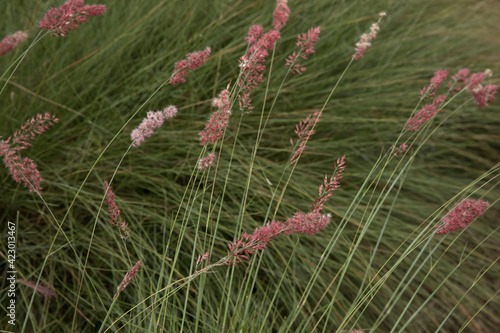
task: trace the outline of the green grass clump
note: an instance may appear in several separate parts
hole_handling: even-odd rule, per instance
[[[43,177],[41,198],[13,180],[7,169],[0,170],[0,220],[17,222],[16,279],[42,282],[56,290],[57,298],[42,298],[26,285],[16,283],[16,328],[2,321],[1,329],[40,332],[151,331],[303,332],[322,331],[424,332],[495,331],[498,326],[499,292],[498,192],[500,125],[498,100],[483,109],[475,105],[462,93],[440,111],[435,119],[412,137],[410,150],[396,159],[388,152],[419,102],[418,92],[438,69],[448,69],[451,75],[465,66],[475,72],[492,69],[494,84],[500,69],[500,41],[496,32],[500,6],[497,1],[299,1],[289,0],[291,14],[269,59],[263,83],[251,93],[255,110],[244,115],[237,108],[238,59],[248,48],[243,39],[252,24],[262,24],[267,32],[271,27],[275,1],[106,1],[107,12],[61,38],[48,35],[34,43],[38,22],[50,6],[59,6],[61,1],[5,1],[1,8],[0,32],[5,35],[20,30],[30,31],[27,41],[0,58],[2,110],[0,132],[3,141],[36,114],[49,112],[61,120],[38,138],[24,154],[35,161]],[[346,170],[340,186],[322,212],[332,214],[333,220],[323,231],[312,236],[279,236],[264,249],[236,267],[218,266],[196,273],[196,258],[208,251],[211,264],[228,255],[227,243],[273,219],[284,221],[296,212],[308,212],[326,173],[331,176],[336,159],[346,154]],[[214,148],[219,164],[203,173],[195,169],[203,150],[198,137],[213,110],[211,100],[230,84],[234,110],[223,140]],[[462,197],[489,200],[487,213],[463,231],[444,236],[433,236],[434,226]],[[320,37],[302,75],[288,76],[285,58],[293,52],[298,34],[321,25]],[[139,147],[130,149],[130,133],[150,110],[160,110],[173,103],[180,110]],[[285,168],[292,152],[289,140],[297,123],[320,109],[323,115],[296,166]],[[186,84],[166,86],[175,62],[209,45],[213,50],[206,64],[188,74]],[[109,223],[104,198],[104,181],[110,181],[121,215],[132,231],[125,243]],[[355,44],[382,10],[388,13],[377,36],[363,58],[349,65]],[[118,284],[139,259],[142,265],[126,289],[113,299]],[[8,281],[2,276],[0,303],[6,310]],[[6,236],[2,236],[1,256],[7,260]]]

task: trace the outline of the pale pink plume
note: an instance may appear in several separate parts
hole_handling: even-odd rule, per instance
[[[53,8],[49,10],[38,24],[38,28],[51,31],[51,34],[55,36],[66,36],[69,31],[79,28],[79,25],[88,21],[87,17],[98,16],[103,14],[106,10],[105,5],[84,5],[84,0],[68,0],[58,8]]]

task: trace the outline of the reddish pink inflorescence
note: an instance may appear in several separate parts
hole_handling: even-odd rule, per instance
[[[129,272],[127,272],[124,278],[117,288],[117,290],[113,298],[115,298],[127,287],[131,280],[132,280],[139,269],[140,268],[141,260],[139,260],[133,267]]]
[[[281,28],[285,25],[288,20],[290,12],[290,10],[287,4],[288,0],[277,0],[277,3],[276,8],[273,14],[273,29],[277,30],[281,30]]]
[[[467,91],[473,95],[474,101],[479,107],[486,107],[489,103],[493,101],[498,90],[498,86],[491,84],[483,85],[482,82],[485,78],[492,75],[490,70],[486,70],[488,71],[473,74],[468,78],[465,79],[465,84],[467,88]]]
[[[425,105],[422,109],[415,114],[412,118],[407,121],[404,128],[406,130],[417,131],[420,127],[420,126],[424,124],[432,118],[438,113],[440,104],[446,99],[446,95],[440,95],[434,99],[433,103]]]
[[[98,16],[103,14],[106,10],[105,5],[84,5],[84,0],[68,0],[58,8],[53,8],[48,11],[37,26],[41,29],[45,29],[51,31],[51,34],[55,36],[66,36],[69,31],[79,28],[79,25],[88,21],[87,17]]]
[[[258,24],[255,24],[250,27],[248,32],[247,37],[244,38],[245,42],[247,42],[250,48],[252,46],[262,37],[263,33],[263,29],[262,25]]]
[[[201,170],[203,170],[214,165],[216,157],[216,154],[212,153],[209,153],[207,156],[199,160],[198,164],[198,168]]]
[[[435,234],[446,234],[466,227],[483,214],[489,205],[489,203],[485,201],[481,200],[466,199],[461,202],[455,205],[455,207],[442,219],[442,223],[436,226]]]
[[[391,148],[391,152],[392,151],[394,156],[397,157],[398,157],[398,154],[405,152],[408,147],[409,146],[403,143],[398,147],[394,146],[394,144]]]
[[[251,26],[245,39],[249,46],[245,54],[239,59],[240,77],[238,81],[239,90],[238,97],[240,109],[250,112],[253,108],[250,96],[252,90],[256,88],[260,82],[263,82],[263,73],[266,68],[265,63],[270,51],[274,48],[275,43],[280,39],[280,31],[287,21],[289,16],[290,11],[286,0],[277,0],[277,4],[273,16],[273,29],[263,34],[263,29],[261,25],[255,25]]]
[[[448,93],[452,95],[461,91],[465,88],[467,92],[471,93],[475,103],[480,107],[485,107],[494,100],[498,89],[497,85],[489,84],[483,85],[483,80],[487,77],[492,75],[491,70],[472,74],[468,78],[469,72],[465,67],[454,74],[448,84]],[[410,119],[405,123],[405,130],[418,131],[420,127],[432,118],[438,113],[440,105],[443,103],[447,95],[440,95],[434,99],[432,103],[426,105]],[[443,81],[447,78],[448,70],[437,70],[434,75],[429,86],[423,88],[420,92],[420,97],[424,99],[435,96],[437,90]]]
[[[379,23],[380,24],[382,18],[386,16],[386,12],[381,12],[380,14],[379,12],[379,17],[378,21],[372,24],[370,28],[370,33],[365,33],[361,35],[360,39],[356,45],[355,53],[352,56],[354,60],[358,60],[362,58],[367,48],[371,47],[371,41],[376,38],[377,34],[380,29]]]
[[[123,239],[127,239],[130,232],[128,228],[128,224],[120,217],[120,211],[115,201],[114,194],[112,190],[107,181],[104,182],[105,190],[105,203],[108,207],[110,217],[109,222],[112,226],[119,228],[121,231],[119,236]]]
[[[33,282],[26,280],[18,280],[16,281],[36,291],[37,294],[46,298],[56,298],[57,296],[56,292],[48,285],[40,282],[37,287],[35,282]]]
[[[309,213],[305,213],[298,212],[284,222],[274,220],[259,228],[255,229],[252,235],[243,232],[240,238],[237,238],[228,244],[230,259],[225,263],[228,265],[236,265],[249,258],[249,256],[259,250],[265,249],[270,241],[281,234],[285,235],[298,234],[302,233],[310,236],[324,229],[329,223],[332,215],[320,213],[325,203],[333,193],[332,192],[340,186],[340,180],[343,175],[345,156],[337,160],[334,174],[329,181],[326,175],[324,182],[319,189],[319,196],[315,201]]]
[[[306,69],[306,67],[302,67],[300,63],[300,58],[307,59],[309,55],[315,52],[314,45],[319,39],[320,27],[316,27],[310,29],[306,34],[298,35],[297,41],[296,45],[300,48],[299,54],[294,51],[286,60],[285,66],[290,66],[293,74],[299,74],[303,73]]]
[[[311,212],[320,212],[328,199],[333,195],[333,191],[340,187],[340,181],[343,177],[343,173],[345,168],[345,155],[335,161],[334,168],[334,172],[329,181],[326,174],[323,183],[319,186],[318,197],[314,202],[311,209]]]
[[[238,83],[240,90],[238,97],[240,109],[249,111],[253,109],[250,96],[251,91],[257,87],[260,82],[263,82],[263,73],[266,69],[265,65],[266,59],[268,55],[268,51],[273,49],[276,41],[280,39],[280,34],[278,30],[271,30],[260,37],[254,44],[250,45],[245,55],[239,58],[240,76]],[[252,28],[246,39],[253,41],[253,33]]]
[[[28,35],[26,32],[22,31],[18,31],[13,34],[5,37],[0,41],[0,55],[3,55],[17,47],[20,43],[24,42],[27,39]]]
[[[199,133],[200,137],[200,143],[205,146],[210,143],[215,143],[223,136],[225,128],[228,126],[231,113],[230,106],[230,93],[228,89],[224,89],[218,96],[219,97],[213,99],[212,105],[218,109],[212,114],[207,122],[203,131]],[[213,165],[217,155],[212,153],[198,161],[198,167],[201,171]]]
[[[290,160],[289,165],[293,164],[297,162],[300,156],[307,146],[306,144],[310,138],[315,132],[315,127],[320,122],[321,112],[316,112],[313,114],[308,116],[297,125],[294,132],[297,134],[299,142],[300,142],[298,147],[294,152]],[[293,145],[294,144],[293,139],[290,139],[290,143]]]
[[[427,98],[434,97],[436,91],[442,82],[447,78],[448,72],[447,70],[440,70],[436,71],[433,77],[429,86],[422,88],[419,94],[420,98],[421,97]]]
[[[229,118],[231,114],[230,105],[230,93],[228,89],[224,89],[226,90],[221,91],[217,98],[214,98],[212,105],[219,109],[213,113],[208,121],[205,126],[205,129],[200,133],[200,141],[201,145],[206,145],[209,143],[214,143],[222,137],[223,133],[229,122]]]
[[[177,110],[175,106],[171,105],[165,108],[164,110],[155,112],[151,111],[147,112],[147,117],[143,119],[143,120],[139,126],[131,132],[131,140],[133,141],[132,145],[137,148],[145,139],[149,137],[153,134],[155,129],[161,127],[166,120],[172,118],[177,115]]]

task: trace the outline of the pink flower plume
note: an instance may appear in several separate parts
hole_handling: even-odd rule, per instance
[[[0,41],[0,55],[3,55],[17,47],[20,43],[24,42],[27,39],[28,35],[26,32],[22,31],[18,31],[13,34],[5,37]]]
[[[334,165],[334,172],[329,181],[326,174],[323,183],[319,186],[318,197],[314,202],[311,209],[311,212],[315,212],[317,213],[321,211],[324,205],[333,194],[333,191],[340,187],[340,181],[343,177],[343,173],[345,168],[345,155],[340,158],[338,158]]]
[[[55,298],[58,296],[57,295],[53,289],[48,285],[40,282],[36,288],[36,283],[26,280],[18,280],[16,281],[36,291],[37,294],[46,298]]]
[[[486,107],[490,102],[494,101],[496,93],[498,92],[498,86],[491,84],[483,85],[482,82],[485,78],[492,75],[491,70],[486,70],[485,72],[475,73],[471,75],[468,79],[465,79],[465,84],[467,87],[467,91],[471,93],[474,99],[474,103],[481,107]]]
[[[324,229],[329,223],[331,219],[331,214],[324,215],[317,212],[312,212],[305,214],[298,212],[292,217],[285,222],[277,221],[268,222],[265,226],[255,229],[251,236],[243,232],[240,238],[235,239],[228,244],[230,259],[225,263],[228,265],[236,265],[249,258],[249,256],[259,250],[265,249],[271,240],[277,237],[281,234],[285,235],[298,234],[302,233],[310,236]]]
[[[281,30],[281,29],[286,23],[289,17],[290,11],[288,4],[287,5],[288,0],[277,0],[277,3],[276,8],[273,14],[273,29],[277,30]]]
[[[124,278],[117,288],[117,290],[113,298],[115,298],[127,287],[131,280],[132,280],[139,269],[140,268],[141,260],[139,260],[133,267],[129,272],[127,272]]]
[[[320,27],[316,27],[310,29],[306,34],[298,35],[297,41],[296,45],[300,48],[299,54],[294,51],[292,55],[290,55],[286,61],[285,65],[292,67],[292,73],[300,74],[306,70],[306,67],[301,67],[300,62],[300,58],[307,59],[309,55],[315,52],[314,45],[319,39]]]
[[[377,34],[380,29],[379,25],[381,21],[382,18],[386,16],[386,12],[380,12],[378,21],[372,24],[370,28],[370,33],[365,33],[361,35],[360,39],[356,45],[355,53],[351,56],[355,59],[353,60],[358,60],[362,58],[366,49],[370,47],[371,45],[371,41],[376,38]]]
[[[435,234],[446,234],[466,227],[483,214],[489,205],[489,203],[485,201],[481,200],[466,199],[456,205],[447,215],[443,217],[441,225],[436,225],[436,229]]]
[[[51,31],[52,35],[57,36],[66,36],[69,31],[77,29],[81,23],[87,22],[89,17],[102,15],[106,10],[105,5],[84,5],[84,0],[68,0],[58,8],[53,8],[48,11],[37,26],[41,29],[45,29]]]
[[[398,147],[397,148],[394,144],[391,148],[391,152],[392,151],[394,156],[397,157],[398,157],[398,154],[403,153],[405,152],[408,147],[409,146],[403,143]]]
[[[425,105],[422,109],[415,114],[412,118],[407,121],[404,128],[405,130],[418,131],[421,125],[423,125],[437,114],[439,110],[438,108],[441,103],[445,100],[446,95],[440,95],[434,99],[433,103]]]
[[[213,166],[216,158],[216,154],[212,153],[209,153],[208,156],[205,157],[199,160],[198,164],[198,168],[201,170],[203,170],[211,166]]]
[[[143,119],[143,120],[139,126],[131,132],[131,140],[133,141],[132,145],[137,148],[145,139],[149,137],[153,134],[155,129],[161,127],[166,120],[174,117],[177,113],[176,107],[171,105],[166,107],[163,111],[155,111],[157,112],[150,111],[147,113],[147,117]]]
[[[202,255],[198,255],[197,261],[196,263],[196,267],[198,267],[202,262],[206,260],[210,257],[209,252],[207,252]]]
[[[4,156],[3,163],[8,168],[12,177],[16,182],[21,183],[28,188],[30,192],[40,193],[42,178],[34,161],[26,157],[22,158],[19,154],[19,151],[26,149],[30,146],[32,141],[40,134],[44,132],[51,126],[59,120],[48,113],[44,115],[40,114],[28,121],[17,131],[6,140],[0,141],[0,156]]]
[[[228,244],[229,254],[229,258],[226,262],[227,265],[236,265],[242,262],[257,251],[265,249],[272,240],[282,234],[285,236],[293,234],[305,234],[310,236],[323,230],[331,221],[331,214],[321,214],[320,212],[326,202],[332,194],[332,192],[340,186],[340,180],[343,175],[345,156],[336,161],[334,174],[329,181],[325,175],[324,183],[320,186],[318,199],[314,203],[309,213],[305,213],[298,212],[284,222],[274,220],[261,227],[255,229],[251,236],[245,232],[238,238],[236,238]]]
[[[112,190],[107,181],[104,182],[105,190],[105,203],[108,207],[110,217],[109,222],[112,226],[119,228],[121,231],[119,236],[123,239],[127,239],[130,231],[128,228],[128,224],[120,217],[120,211],[115,201],[114,194]]]
[[[42,189],[40,185],[43,180],[39,171],[34,161],[27,157],[25,157],[21,160],[20,156],[16,155],[7,155],[4,159],[4,164],[8,167],[13,179],[18,183],[23,183],[24,186],[29,189],[30,192],[38,192]]]
[[[321,113],[316,111],[313,115],[309,115],[296,126],[295,133],[297,134],[299,142],[300,142],[298,147],[294,152],[290,160],[289,165],[293,164],[297,162],[301,154],[307,146],[307,142],[311,136],[315,133],[315,128],[317,124],[320,121]],[[293,145],[293,141],[294,140],[290,139],[291,144]]]
[[[427,98],[434,97],[437,89],[443,81],[447,78],[448,72],[447,70],[440,70],[436,71],[433,78],[431,78],[431,82],[429,86],[422,88],[419,94],[420,97]]]
[[[186,82],[185,77],[187,73],[187,68],[193,71],[200,66],[205,63],[207,59],[211,52],[211,48],[207,46],[205,50],[187,54],[185,59],[179,61],[175,64],[175,68],[173,73],[170,79],[170,84],[173,85]]]
[[[256,88],[260,82],[263,82],[263,73],[266,68],[265,63],[269,53],[268,51],[273,49],[276,41],[280,39],[280,34],[278,30],[271,30],[260,37],[257,41],[250,45],[246,53],[239,59],[240,77],[238,81],[238,85],[240,89],[238,96],[240,109],[250,111],[253,109],[250,96],[252,90]],[[251,33],[249,30],[249,37]]]
[[[253,46],[261,37],[263,33],[263,29],[262,25],[258,24],[255,24],[250,27],[247,35],[248,36],[243,39],[250,45],[248,46]]]
[[[223,135],[224,131],[227,126],[229,122],[229,118],[231,114],[230,105],[230,93],[228,89],[224,89],[226,90],[221,91],[217,98],[214,98],[213,102],[213,106],[219,109],[213,113],[208,121],[205,126],[205,129],[200,133],[200,141],[201,145],[206,145],[209,143],[215,143]]]

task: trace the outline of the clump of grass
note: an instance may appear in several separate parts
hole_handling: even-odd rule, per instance
[[[482,70],[495,64],[489,57],[496,45],[471,41],[487,26],[481,5],[468,5],[469,21],[462,20],[461,9],[449,10],[446,2],[409,4],[384,0],[368,6],[317,1],[300,3],[280,2],[186,3],[182,7],[156,1],[127,4],[108,0],[106,13],[63,38],[37,36],[13,49],[5,62],[1,99],[6,107],[1,132],[9,135],[41,107],[62,120],[35,142],[30,152],[45,180],[40,196],[32,196],[5,173],[2,183],[5,206],[2,219],[17,219],[19,234],[17,267],[22,281],[38,281],[28,288],[19,288],[18,321],[24,331],[106,331],[118,329],[153,331],[345,331],[353,329],[395,331],[417,329],[461,331],[467,327],[494,329],[496,264],[498,247],[494,219],[498,201],[498,123],[495,103],[483,111],[471,105],[491,102],[493,83],[464,79],[459,93],[453,91],[460,78],[441,88],[445,96],[426,104],[425,98],[438,88],[437,78],[428,83],[430,74],[441,68]],[[480,220],[459,232],[443,237],[434,233],[449,208],[468,197],[490,201]],[[180,86],[169,86],[174,63],[186,54],[210,44],[211,54]],[[176,118],[160,119],[154,111],[140,124],[146,109],[158,109],[170,104],[178,105]],[[367,49],[373,38],[365,32],[380,10],[387,10],[387,20],[379,22],[378,39]],[[112,214],[121,213],[114,225],[107,222],[102,206],[109,203],[110,183],[114,193]],[[16,18],[16,22],[32,26],[31,17],[42,17],[43,9],[35,8]],[[347,164],[341,188],[334,162],[345,153]],[[52,286],[59,297],[44,300],[35,295],[45,285]],[[321,25],[321,36],[303,35],[296,41],[297,32]],[[292,231],[319,231],[319,224],[325,228],[311,237],[292,235]],[[24,9],[17,2],[6,7],[10,16]],[[126,238],[113,227],[127,220]],[[288,139],[297,123],[297,138],[291,148]],[[213,140],[197,141],[205,130]],[[261,22],[262,35],[256,27],[247,34],[247,28]],[[304,44],[315,40],[313,55]],[[268,28],[267,42],[258,43]],[[109,179],[106,196],[101,185]]]

